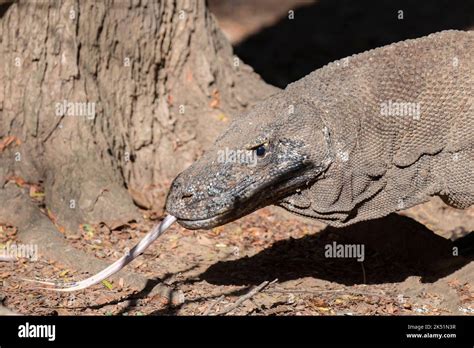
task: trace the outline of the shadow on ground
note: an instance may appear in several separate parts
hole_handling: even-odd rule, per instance
[[[315,3],[294,9],[294,20],[289,20],[286,16],[272,26],[264,29],[235,46],[235,53],[258,72],[265,81],[279,87],[283,87],[330,62],[344,57],[395,42],[423,36],[446,29],[470,29],[474,24],[474,1],[448,0],[419,0],[415,1],[407,0],[392,1],[388,0],[373,1],[369,0],[350,1],[319,0]]]
[[[316,278],[347,285],[362,284],[378,284],[400,282],[411,276],[421,276],[423,282],[433,282],[454,272],[468,263],[473,259],[472,250],[464,247],[463,241],[467,236],[454,243],[437,235],[413,219],[395,214],[380,219],[363,222],[340,229],[328,227],[320,233],[297,239],[290,239],[277,242],[270,247],[253,256],[230,261],[219,262],[209,267],[199,278],[215,285],[237,285],[258,284],[264,281],[278,278],[280,282],[308,277]],[[364,244],[365,260],[361,263],[352,258],[325,258],[325,247],[334,242],[341,244]],[[453,256],[453,248],[459,246],[460,256]]]

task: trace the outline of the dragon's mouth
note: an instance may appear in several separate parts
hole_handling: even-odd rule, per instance
[[[178,219],[178,223],[185,228],[194,230],[197,229],[208,229],[219,226],[224,224],[236,220],[241,216],[232,216],[232,214],[222,213],[209,218],[192,220],[190,219]]]
[[[196,218],[188,216],[182,216],[178,213],[174,214],[172,210],[168,212],[177,218],[179,224],[184,227],[190,229],[210,229],[231,222],[249,214],[261,208],[275,203],[288,195],[293,194],[295,189],[301,186],[301,182],[292,182],[294,173],[287,173],[282,176],[264,184],[254,182],[239,190],[239,196],[231,195],[232,199],[225,207],[213,212],[215,214],[206,217],[196,216]],[[298,173],[300,170],[296,170]]]
[[[180,217],[179,214],[175,215],[178,220],[178,223],[182,226],[189,229],[209,229],[231,222],[251,213],[269,204],[267,199],[256,199],[252,196],[244,200],[234,199],[230,205],[225,209],[214,212],[214,214],[207,217],[198,217],[194,218],[186,216],[187,217]]]

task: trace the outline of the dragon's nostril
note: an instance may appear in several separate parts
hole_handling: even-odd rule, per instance
[[[193,197],[193,194],[189,192],[186,192],[182,194],[181,199],[184,200],[188,200]]]

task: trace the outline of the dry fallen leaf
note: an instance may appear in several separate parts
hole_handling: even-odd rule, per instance
[[[110,290],[114,289],[113,288],[113,285],[108,281],[107,280],[103,280],[102,283],[104,286]]]
[[[17,186],[22,187],[27,183],[24,179],[18,176],[13,176],[8,178],[8,181],[14,181]]]
[[[31,185],[29,189],[29,194],[31,198],[41,198],[45,196],[44,191],[43,193],[39,187],[35,185]]]
[[[228,117],[224,114],[219,114],[217,117],[218,120],[222,122],[226,122],[228,119]]]
[[[212,108],[218,108],[220,103],[220,95],[218,90],[214,89],[212,93],[212,99],[209,106]]]
[[[7,147],[14,142],[15,142],[17,146],[20,145],[21,145],[21,140],[14,136],[8,136],[1,140],[0,143],[0,152],[1,152]]]
[[[67,270],[65,270],[61,272],[60,271],[59,277],[64,278],[69,272],[69,270],[65,269]]]

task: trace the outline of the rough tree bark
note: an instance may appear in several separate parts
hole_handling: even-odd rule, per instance
[[[59,224],[74,231],[80,223],[105,223],[113,228],[137,216],[136,206],[157,209],[164,203],[164,194],[171,179],[193,161],[231,119],[249,105],[275,91],[233,55],[232,48],[218,28],[215,19],[207,10],[204,1],[138,0],[97,1],[92,0],[22,1],[2,6],[0,32],[1,43],[0,94],[0,189],[13,177],[20,177],[29,182],[42,183],[45,189],[45,204],[58,219]]]

